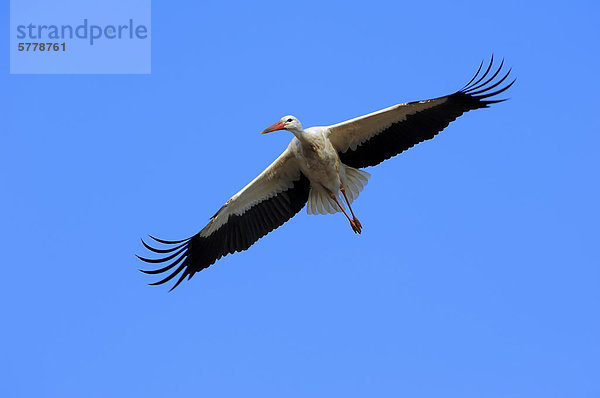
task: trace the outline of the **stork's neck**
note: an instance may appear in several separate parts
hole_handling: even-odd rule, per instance
[[[308,141],[307,135],[305,131],[301,128],[300,129],[294,128],[289,128],[288,131],[292,132],[299,141],[304,145],[311,145]]]

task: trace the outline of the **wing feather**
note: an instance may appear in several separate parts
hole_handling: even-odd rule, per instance
[[[142,240],[143,245],[153,253],[166,254],[161,258],[153,259],[137,256],[143,261],[156,264],[173,261],[161,269],[141,271],[145,273],[152,274],[166,273],[179,266],[163,279],[150,285],[158,285],[168,282],[181,273],[171,290],[178,286],[187,276],[189,280],[197,272],[208,267],[222,256],[247,249],[259,239],[289,220],[303,208],[307,201],[310,188],[310,181],[301,173],[295,157],[289,148],[256,178],[229,200],[215,214],[204,228],[191,238],[175,241],[164,240],[151,237],[166,248],[154,248]]]
[[[486,70],[481,74],[483,62],[480,66],[475,75],[464,88],[448,96],[422,101],[400,104],[328,127],[330,140],[338,152],[341,160],[345,164],[356,168],[373,166],[402,152],[421,142],[432,138],[445,128],[453,121],[464,113],[474,109],[485,108],[491,104],[504,101],[504,99],[487,99],[503,92],[513,85],[514,81],[492,92],[510,76],[511,69],[495,82],[504,64],[503,60],[496,71],[488,77],[493,65],[493,56]]]

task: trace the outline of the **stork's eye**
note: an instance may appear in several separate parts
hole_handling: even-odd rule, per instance
[[[289,123],[293,121],[292,119],[289,119],[285,122]]]

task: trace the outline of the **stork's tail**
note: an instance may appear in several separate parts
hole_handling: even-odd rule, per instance
[[[344,185],[349,202],[352,203],[367,184],[370,177],[370,173],[344,165],[342,165],[343,169],[341,176],[342,184]],[[311,187],[307,207],[307,213],[316,215],[319,214],[333,214],[341,211],[336,203],[330,198],[328,193],[322,187]],[[341,197],[338,202],[343,205],[344,201]]]
[[[343,165],[345,172],[342,176],[342,182],[346,189],[346,194],[351,205],[356,198],[358,198],[359,194],[367,184],[370,177],[371,177],[370,173],[347,166]]]

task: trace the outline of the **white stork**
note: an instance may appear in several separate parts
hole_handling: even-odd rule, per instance
[[[350,206],[366,184],[370,174],[358,169],[375,165],[400,153],[421,142],[432,138],[463,113],[506,100],[489,98],[506,91],[515,81],[496,89],[510,75],[510,70],[498,79],[504,61],[488,79],[493,63],[493,56],[487,69],[481,74],[483,63],[469,83],[453,94],[433,99],[396,105],[367,115],[329,126],[304,129],[298,119],[290,115],[264,130],[262,134],[278,130],[287,130],[295,135],[286,149],[269,167],[222,206],[199,233],[187,239],[175,241],[162,240],[149,236],[155,241],[166,246],[162,248],[152,247],[142,240],[143,245],[149,250],[165,256],[157,259],[139,258],[147,263],[171,263],[160,269],[141,271],[148,274],[171,273],[153,285],[163,284],[181,273],[172,290],[185,279],[206,268],[225,255],[247,249],[260,238],[285,223],[307,205],[308,214],[321,214],[343,212],[355,233],[361,233],[362,227]],[[349,213],[345,210],[344,203],[348,206]]]

